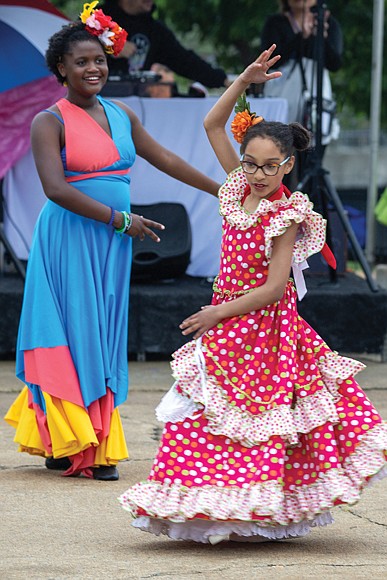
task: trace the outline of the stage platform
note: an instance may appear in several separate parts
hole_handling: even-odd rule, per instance
[[[377,292],[371,291],[366,281],[353,273],[346,273],[337,277],[337,283],[332,283],[328,276],[305,274],[308,293],[299,305],[299,313],[324,339],[332,349],[345,353],[367,353],[380,354],[383,361],[387,360],[387,290],[381,289]],[[186,317],[210,301],[212,293],[212,283],[207,279],[185,276],[179,279],[149,283],[133,283],[131,289],[128,354],[130,358],[144,359],[148,356],[165,358],[188,340],[181,335],[178,325]],[[0,275],[0,358],[10,358],[14,356],[18,323],[22,301],[23,281],[18,275]]]

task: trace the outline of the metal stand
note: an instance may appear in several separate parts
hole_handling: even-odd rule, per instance
[[[13,250],[4,232],[3,224],[0,224],[0,242],[5,248],[18,273],[19,273],[24,281],[26,276],[26,271],[22,263],[16,255]]]
[[[25,280],[26,272],[25,268],[23,264],[16,255],[4,231],[3,223],[0,223],[0,245],[2,244],[7,252],[17,271],[23,280]],[[0,202],[2,211],[2,215],[4,215],[4,203],[2,191],[2,183],[0,183]]]
[[[312,196],[318,196],[323,216],[327,218],[328,200],[332,203],[339,217],[345,231],[352,245],[353,250],[364,272],[371,290],[377,293],[378,287],[374,280],[368,263],[360,246],[341,202],[340,198],[329,177],[329,172],[322,167],[323,148],[322,143],[322,116],[323,106],[322,88],[323,84],[324,18],[325,6],[322,0],[317,1],[317,27],[315,57],[315,61],[317,69],[316,100],[316,129],[314,134],[315,140],[315,147],[307,161],[305,174],[298,185],[298,190],[312,192]],[[337,275],[335,269],[329,268],[331,282],[337,282]],[[332,237],[329,224],[327,221],[327,242],[330,246]]]

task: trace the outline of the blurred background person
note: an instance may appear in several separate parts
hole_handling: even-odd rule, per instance
[[[118,58],[109,57],[109,69],[111,75],[124,77],[131,73],[152,70],[152,65],[156,63],[167,67],[176,74],[191,80],[199,82],[208,88],[228,87],[230,83],[223,69],[213,67],[194,52],[183,47],[169,28],[162,22],[154,18],[153,14],[156,7],[153,0],[105,0],[102,7],[105,13],[118,20],[129,35],[123,50]]]
[[[270,46],[274,42],[277,46],[276,53],[282,55],[277,67],[283,73],[281,77],[265,87],[264,92],[265,96],[278,96],[279,92],[289,100],[289,121],[301,121],[300,99],[302,95],[303,84],[301,66],[305,75],[306,87],[311,93],[316,53],[316,16],[317,4],[316,0],[280,0],[280,12],[269,16],[264,25],[261,36],[261,43],[262,47]],[[324,9],[324,46],[322,47],[324,74],[323,82],[324,98],[331,98],[332,94],[329,72],[336,72],[342,66],[343,44],[343,38],[341,28],[337,21],[331,14],[329,10]],[[287,93],[288,88],[298,88],[298,92]]]
[[[160,76],[160,81],[149,85],[146,90],[146,95],[152,98],[170,98],[178,94],[176,82],[174,73],[167,67],[158,63],[151,64],[150,70]]]
[[[282,72],[282,77],[275,79],[264,88],[264,96],[281,97],[287,99],[289,107],[289,122],[297,121],[307,125],[307,118],[305,106],[308,97],[316,96],[317,74],[317,48],[322,49],[318,52],[322,54],[323,62],[322,96],[325,110],[322,117],[322,143],[324,147],[333,139],[337,139],[339,134],[339,124],[334,112],[335,106],[332,96],[332,87],[329,73],[338,71],[342,67],[343,45],[343,37],[341,27],[324,4],[324,14],[323,47],[317,47],[317,0],[279,0],[280,12],[270,15],[266,20],[261,35],[261,46],[265,48],[273,43],[277,45],[276,53],[282,56],[276,68]],[[294,173],[298,180],[301,177],[305,163],[305,153],[298,158],[298,170]]]

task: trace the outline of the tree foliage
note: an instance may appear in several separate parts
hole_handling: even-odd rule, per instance
[[[83,0],[50,0],[51,3],[66,16],[71,19],[76,20],[81,12],[83,7]]]
[[[361,0],[353,0],[349,2],[335,2],[334,13],[332,6],[332,11],[342,26],[344,38],[344,52],[343,67],[332,78],[334,89],[339,103],[342,107],[350,104],[350,108],[356,113],[369,114],[371,86],[372,50],[373,16],[373,3]],[[384,82],[386,87],[387,76],[385,75]],[[387,117],[383,120],[387,126]]]
[[[202,41],[210,39],[214,47],[219,63],[229,69],[239,71],[242,66],[247,66],[256,56],[260,46],[260,32],[266,16],[276,10],[276,3],[271,0],[260,0],[258,4],[256,0],[238,0],[238,2],[227,0],[195,0],[195,2],[185,3],[176,2],[172,0],[158,0],[159,14],[161,18],[171,23],[175,30],[184,33],[190,31],[194,25]]]
[[[267,15],[278,11],[278,3],[272,0],[238,0],[238,2],[227,0],[197,0],[187,3],[174,0],[157,0],[160,17],[170,23],[177,32],[184,33],[190,31],[194,25],[198,30],[201,40],[211,40],[219,63],[227,69],[238,72],[256,57],[260,45],[260,33]],[[340,108],[345,107],[356,113],[367,117],[369,113],[371,86],[373,16],[373,2],[369,0],[334,0],[328,3],[328,8],[342,26],[344,40],[344,63],[341,70],[331,75],[334,91]],[[383,90],[384,102],[387,101],[387,69],[385,65],[383,77]],[[382,126],[387,129],[387,106],[382,109]],[[385,22],[384,39],[387,38],[386,16]]]
[[[258,53],[260,45],[260,33],[267,15],[278,11],[278,3],[274,0],[196,0],[189,2],[182,2],[174,0],[156,0],[159,18],[165,21],[184,40],[184,34],[195,32],[199,46],[193,47],[200,52],[200,43],[204,42],[212,47],[218,63],[230,72],[238,72],[255,58]],[[340,109],[347,108],[355,115],[369,116],[371,81],[373,18],[373,0],[333,0],[328,3],[328,8],[339,22],[342,28],[344,37],[344,64],[341,70],[331,75],[333,87]],[[54,4],[72,19],[79,13],[82,2],[75,0],[52,0]],[[383,77],[383,90],[384,102],[387,102],[387,69],[385,65]],[[387,106],[382,109],[382,126],[387,129]],[[387,38],[386,16],[384,38]]]

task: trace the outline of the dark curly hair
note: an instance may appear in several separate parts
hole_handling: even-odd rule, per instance
[[[302,151],[311,147],[311,133],[299,123],[294,123],[286,124],[275,121],[261,121],[261,122],[249,128],[246,133],[240,148],[241,154],[244,154],[248,143],[253,139],[258,137],[271,139],[285,156],[293,155],[295,150]]]
[[[61,30],[52,35],[49,41],[48,49],[45,54],[45,58],[47,67],[56,77],[59,83],[63,84],[65,80],[59,73],[57,65],[63,61],[63,56],[69,53],[72,44],[83,41],[95,41],[104,49],[102,44],[97,37],[92,35],[85,29],[85,25],[80,21],[68,24],[62,27]]]

